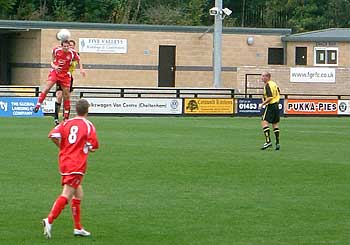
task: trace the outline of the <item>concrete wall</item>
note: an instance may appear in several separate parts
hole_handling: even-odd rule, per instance
[[[40,69],[35,68],[35,64],[40,64],[41,60],[41,30],[32,30],[30,31],[22,31],[11,35],[9,39],[10,40],[9,53],[9,61],[11,68],[11,75],[12,85],[40,85]],[[22,64],[30,64],[26,66]]]

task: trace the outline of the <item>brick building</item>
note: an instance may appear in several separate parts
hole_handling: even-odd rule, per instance
[[[55,36],[61,28],[69,29],[75,40],[88,76],[83,80],[77,71],[75,75],[76,86],[148,87],[213,87],[212,55],[213,45],[212,28],[204,27],[137,25],[80,23],[22,21],[8,21],[0,20],[0,57],[1,61],[0,72],[0,84],[21,85],[45,85],[51,58],[51,49],[60,43]],[[291,29],[241,28],[224,28],[222,38],[222,86],[226,88],[235,88],[237,92],[242,93],[247,92],[252,93],[259,92],[260,83],[258,74],[266,70],[270,71],[285,93],[300,93],[309,92],[313,89],[315,93],[324,94],[350,93],[350,89],[346,84],[349,79],[350,54],[349,29],[331,29],[314,32],[291,35]],[[310,68],[316,74],[324,68],[331,68],[335,76],[333,81],[291,81],[291,69],[298,72],[305,72],[301,68]],[[119,42],[123,45],[112,45],[109,51],[100,49],[102,43]],[[100,44],[90,49],[86,49],[90,43]]]

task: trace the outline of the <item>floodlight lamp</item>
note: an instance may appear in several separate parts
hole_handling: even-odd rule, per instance
[[[232,10],[228,9],[229,8],[224,8],[223,10],[222,8],[222,12],[227,16],[230,16],[232,14]]]

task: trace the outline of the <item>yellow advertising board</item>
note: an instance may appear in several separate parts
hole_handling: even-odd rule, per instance
[[[206,98],[186,98],[185,101],[184,110],[185,114],[203,114],[201,115],[210,114],[223,114],[232,115],[234,112],[234,99]]]

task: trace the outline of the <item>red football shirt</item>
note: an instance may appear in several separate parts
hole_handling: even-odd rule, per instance
[[[88,152],[89,147],[93,149],[98,149],[99,145],[94,125],[88,120],[86,118],[77,116],[62,123],[57,126],[49,133],[48,138],[60,138],[59,165],[61,175],[65,175],[78,174],[84,175],[86,171],[87,165]]]
[[[80,61],[80,57],[77,51],[76,51],[72,49],[68,49],[68,51],[66,52],[62,50],[64,49],[60,46],[56,47],[55,47],[52,52],[53,52],[54,61],[52,62],[56,65],[58,65],[61,67],[61,71],[57,73],[62,73],[64,74],[68,72],[73,60]]]

